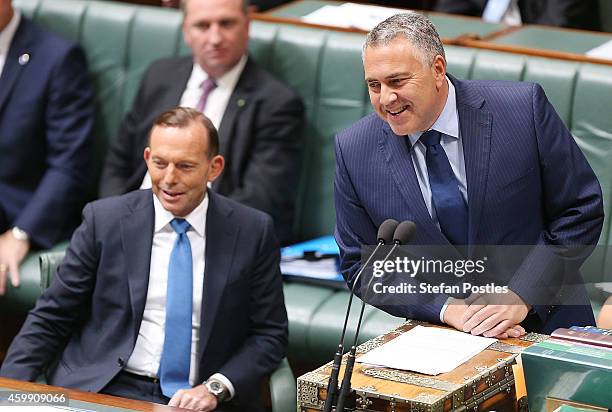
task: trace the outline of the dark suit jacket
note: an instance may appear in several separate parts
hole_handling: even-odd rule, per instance
[[[2,376],[32,381],[57,358],[59,362],[49,375],[49,384],[95,392],[100,391],[121,369],[133,350],[141,323],[147,294],[154,221],[154,210],[151,190],[143,190],[90,203],[84,209],[83,222],[74,234],[64,260],[50,286],[41,296],[17,337],[12,342],[0,372]],[[287,319],[283,297],[278,246],[269,216],[209,191],[210,196],[206,227],[206,256],[201,319],[198,380],[203,381],[216,371],[224,374],[235,386],[238,401],[247,404],[255,402],[260,392],[260,380],[277,366],[285,354],[287,342]]]
[[[32,242],[38,246],[48,248],[58,241],[67,238],[79,222],[80,212],[92,183],[90,177],[93,141],[92,129],[94,116],[93,91],[87,75],[87,67],[83,51],[75,45],[49,32],[41,30],[23,16],[11,44],[0,80],[0,208],[5,215],[4,226],[0,230],[16,225],[30,234]]]
[[[578,268],[591,252],[601,232],[603,217],[601,189],[595,175],[569,132],[548,101],[541,87],[535,84],[494,81],[460,81],[449,76],[455,86],[460,129],[463,145],[468,190],[470,255],[474,254],[474,245],[532,245],[514,267],[506,284],[527,303],[533,305],[538,317],[529,319],[529,330],[549,332],[555,328],[578,324],[594,324],[593,314],[583,284],[576,286],[562,302],[578,306],[554,306],[561,296],[550,296],[561,281],[562,271],[579,280]],[[396,135],[377,115],[371,114],[338,135],[336,141],[335,201],[337,218],[336,237],[340,247],[343,274],[350,282],[360,264],[360,244],[376,244],[376,228],[387,218],[415,221],[417,229],[413,245],[450,245],[433,222],[425,205],[405,137]],[[437,322],[446,296],[438,295],[432,300],[423,295],[415,304],[402,306],[397,300],[384,309],[396,315]],[[580,244],[565,255],[546,246],[568,247]]]
[[[540,24],[590,30],[600,30],[599,4],[597,0],[519,0],[518,4],[520,9],[522,22],[525,24]],[[440,12],[453,13],[476,16],[481,16],[488,0],[437,0],[435,10]]]
[[[223,173],[212,186],[217,192],[247,205],[266,212],[273,217],[278,237],[284,245],[290,240],[302,147],[301,128],[303,120],[303,106],[298,96],[259,67],[250,57],[230,99],[219,128],[220,152],[226,159],[226,166]],[[139,188],[146,173],[146,166],[143,160],[143,153],[151,126],[155,118],[165,111],[178,105],[191,73],[193,62],[191,57],[158,60],[152,64],[144,76],[132,109],[124,119],[118,136],[113,142],[106,163],[100,184],[100,196],[121,194]]]

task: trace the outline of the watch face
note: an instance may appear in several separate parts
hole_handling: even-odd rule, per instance
[[[223,387],[219,382],[214,381],[210,383],[210,388],[213,392],[213,393],[217,394],[222,392],[224,388]]]

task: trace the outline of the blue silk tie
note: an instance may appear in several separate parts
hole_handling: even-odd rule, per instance
[[[189,380],[190,364],[191,359],[193,282],[192,277],[192,255],[190,243],[186,233],[190,226],[185,219],[174,219],[169,223],[178,235],[171,254],[168,271],[166,306],[165,336],[159,372],[161,388],[164,395],[170,398],[180,389],[190,388]]]
[[[467,245],[468,235],[468,209],[459,189],[459,183],[453,172],[447,156],[440,143],[440,132],[433,130],[429,130],[420,137],[420,141],[426,146],[426,162],[432,196],[433,203],[440,226],[442,232],[453,245]]]

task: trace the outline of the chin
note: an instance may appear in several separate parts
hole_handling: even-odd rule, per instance
[[[409,126],[403,125],[395,125],[389,122],[389,125],[391,129],[396,135],[401,136],[409,135],[415,133],[415,130]]]

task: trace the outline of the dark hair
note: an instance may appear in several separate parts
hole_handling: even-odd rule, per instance
[[[374,47],[382,45],[387,45],[397,38],[401,36],[410,42],[415,57],[419,58],[423,66],[428,67],[432,65],[437,55],[441,56],[446,60],[443,44],[435,27],[429,19],[420,13],[412,12],[407,12],[392,16],[380,23],[367,34],[363,49],[362,57],[368,47]]]
[[[182,128],[186,128],[195,123],[199,123],[204,127],[207,132],[208,138],[208,147],[207,154],[209,158],[211,158],[219,154],[219,139],[217,130],[210,120],[201,112],[192,108],[186,107],[175,107],[163,113],[155,119],[149,135],[149,147],[152,130],[157,126],[161,127]]]

